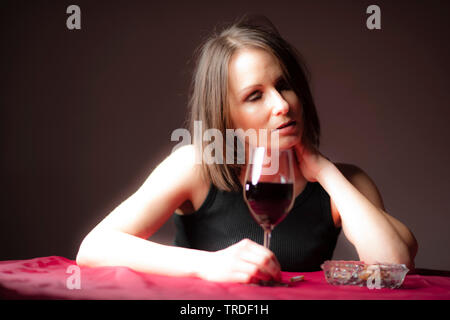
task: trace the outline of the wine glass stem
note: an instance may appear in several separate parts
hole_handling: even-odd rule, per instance
[[[271,234],[271,230],[269,229],[264,229],[264,247],[268,249],[269,249],[270,245]]]

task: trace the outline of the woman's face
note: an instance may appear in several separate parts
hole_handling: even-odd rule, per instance
[[[237,51],[230,60],[228,74],[228,92],[231,121],[235,129],[255,129],[259,134],[259,129],[267,129],[268,136],[266,141],[270,142],[271,134],[277,130],[279,136],[279,149],[286,149],[291,148],[300,142],[302,130],[302,111],[301,104],[297,96],[284,79],[282,70],[276,58],[265,50],[253,48],[245,48]]]

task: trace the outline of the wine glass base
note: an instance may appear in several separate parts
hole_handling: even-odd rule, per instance
[[[260,280],[256,285],[260,286],[275,287],[287,287],[290,285],[287,283],[285,283],[273,280]]]

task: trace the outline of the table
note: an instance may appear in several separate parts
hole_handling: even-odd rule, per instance
[[[450,277],[442,276],[414,274],[408,274],[401,288],[397,289],[370,289],[366,287],[348,286],[334,286],[327,283],[322,271],[293,273],[294,272],[282,272],[283,280],[287,282],[292,276],[304,275],[304,281],[298,282],[289,287],[263,287],[250,285],[227,283],[217,283],[191,277],[171,277],[137,272],[127,267],[100,267],[96,268],[80,267],[76,265],[75,261],[59,256],[50,256],[24,260],[0,261],[0,299],[23,299],[118,300],[276,300],[450,300]]]

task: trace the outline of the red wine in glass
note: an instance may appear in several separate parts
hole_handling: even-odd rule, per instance
[[[294,189],[294,183],[259,182],[255,186],[249,181],[247,181],[245,187],[245,191],[247,202],[252,212],[252,216],[258,224],[262,226],[265,229],[270,229],[281,222],[286,216],[293,197]]]

